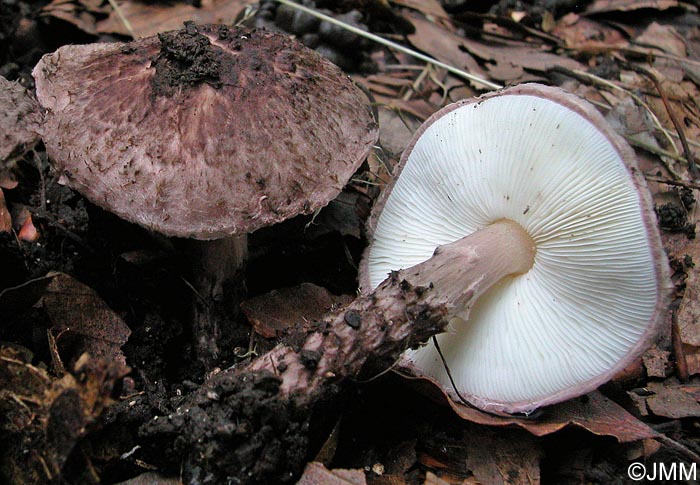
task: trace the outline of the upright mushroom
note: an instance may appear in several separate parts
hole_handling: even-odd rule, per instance
[[[339,68],[287,36],[271,32],[187,23],[184,29],[130,42],[66,46],[44,57],[34,69],[38,100],[47,111],[42,135],[49,155],[63,182],[98,205],[127,220],[166,235],[201,240],[199,293],[212,299],[221,299],[226,284],[239,272],[247,257],[246,234],[296,215],[313,213],[334,198],[366,157],[377,138],[377,130],[367,98]],[[216,355],[215,324],[197,331],[199,352]]]
[[[456,103],[437,112],[418,130],[396,169],[396,176],[378,200],[369,223],[371,242],[362,262],[360,280],[363,291],[371,291],[393,270],[409,267],[429,258],[437,247],[462,239],[471,243],[468,256],[477,262],[469,269],[479,288],[490,287],[472,306],[453,306],[450,329],[437,337],[445,366],[433,342],[404,354],[404,364],[417,373],[437,380],[455,400],[463,398],[484,410],[503,412],[526,412],[588,392],[612,377],[647,347],[665,311],[671,286],[651,200],[631,149],[588,102],[557,88],[528,84]]]

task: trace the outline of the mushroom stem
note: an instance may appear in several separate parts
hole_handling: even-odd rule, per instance
[[[452,308],[467,308],[494,284],[505,276],[527,272],[533,266],[535,251],[534,242],[519,224],[506,219],[497,221],[483,229],[454,242],[437,248],[432,258],[422,263],[393,274],[378,286],[372,294],[357,299],[343,312],[325,319],[324,331],[310,334],[299,353],[285,346],[279,346],[250,365],[247,370],[269,370],[274,372],[279,362],[284,362],[286,369],[282,375],[281,392],[285,394],[319,392],[314,387],[332,377],[333,382],[339,378],[358,374],[370,355],[385,357],[392,352],[390,359],[396,358],[401,351],[426,339],[438,332],[448,322]],[[349,314],[354,314],[353,319],[362,322],[357,330],[347,323]],[[319,355],[319,361],[309,368],[308,355]],[[431,319],[430,324],[420,319]]]
[[[234,278],[238,277],[243,271],[248,258],[248,243],[247,234],[243,234],[209,241],[197,241],[199,253],[197,273],[199,281],[198,290],[204,290],[207,295],[201,295],[216,301],[222,301],[225,297],[225,286]]]
[[[423,268],[421,272],[416,274],[417,281],[413,284],[426,285],[432,283],[438,290],[453,305],[466,307],[469,301],[474,301],[496,283],[506,276],[527,273],[533,265],[536,251],[535,243],[521,225],[509,219],[500,219],[482,229],[452,243],[440,246],[434,251],[434,256],[445,253],[446,258],[438,259],[434,257],[414,268],[426,266],[432,261],[445,261],[441,267]],[[425,278],[432,278],[428,282]]]
[[[220,345],[225,344],[234,339],[234,333],[238,327],[236,321],[239,314],[238,305],[241,297],[245,292],[244,270],[248,257],[248,244],[247,235],[243,234],[226,238],[208,241],[199,241],[195,242],[194,273],[194,285],[198,294],[193,303],[193,339],[198,360],[208,369],[219,356]]]

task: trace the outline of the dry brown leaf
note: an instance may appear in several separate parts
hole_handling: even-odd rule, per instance
[[[635,39],[636,43],[646,46],[650,46],[680,57],[685,57],[687,54],[687,48],[684,38],[677,32],[675,28],[669,25],[662,25],[656,22],[652,22],[642,34]]]
[[[382,147],[390,153],[396,155],[400,155],[408,145],[415,131],[421,123],[416,118],[406,113],[400,115],[394,111],[389,109],[379,109],[380,140]],[[385,182],[390,179],[386,178]]]
[[[106,16],[112,9],[107,2],[103,2],[84,0],[54,0],[43,8],[40,15],[54,17],[69,23],[86,33],[93,35],[97,35],[96,26],[97,18]]]
[[[650,382],[646,388],[654,394],[645,398],[647,406],[650,412],[656,416],[674,419],[693,417],[700,417],[700,403],[697,401],[700,396],[700,386],[685,386],[681,385],[674,379],[667,379],[666,381],[660,382]]]
[[[541,453],[536,439],[513,430],[491,429],[479,427],[468,440],[466,453],[464,458],[467,465],[479,482],[494,485],[535,485],[540,483],[540,471],[539,462]]]
[[[182,485],[182,481],[180,479],[172,477],[166,477],[158,473],[152,472],[147,472],[125,481],[118,483],[114,485]]]
[[[680,6],[680,2],[673,0],[595,0],[585,10],[585,14],[594,14],[614,12],[624,12],[633,11],[641,9],[646,9],[665,10],[671,8]]]
[[[437,25],[422,18],[418,14],[413,14],[408,17],[416,28],[416,32],[408,37],[413,45],[441,61],[466,70],[471,73],[482,77],[486,76],[483,70],[476,61],[475,57],[491,63],[489,70],[490,75],[498,75],[510,81],[520,80],[524,70],[544,72],[555,66],[559,66],[574,70],[583,69],[583,65],[568,57],[556,55],[546,50],[545,46],[531,44],[520,42],[495,39],[488,43],[461,37],[446,30]],[[476,83],[477,87],[484,87]]]
[[[556,24],[551,33],[564,41],[565,46],[573,50],[587,53],[606,52],[613,48],[619,48],[627,46],[629,43],[618,30],[604,23],[595,20],[580,16],[574,13],[570,13],[562,17]]]
[[[181,28],[184,22],[190,20],[200,24],[216,23],[231,24],[246,5],[254,2],[250,0],[202,0],[199,8],[185,2],[167,3],[146,3],[135,0],[127,0],[118,3],[122,13],[129,22],[135,34],[139,38]],[[105,33],[118,34],[129,36],[130,34],[117,14],[113,10],[108,18],[97,23],[97,33]]]
[[[415,27],[415,33],[407,36],[413,46],[438,60],[457,68],[465,70],[472,74],[486,79],[486,74],[476,61],[471,55],[460,48],[465,39],[440,26],[423,18],[417,14],[412,14],[407,17]],[[476,87],[482,89],[486,87],[477,82],[471,82]]]
[[[366,480],[364,470],[356,470],[340,469],[328,470],[323,464],[316,462],[310,462],[307,465],[301,477],[296,485],[366,485]]]
[[[351,296],[334,296],[324,288],[310,283],[303,283],[298,286],[280,289],[241,302],[241,308],[256,332],[266,338],[279,338],[292,334],[305,334],[310,326],[328,312],[337,308],[344,306],[351,301]]]
[[[318,214],[311,225],[307,227],[306,234],[311,238],[319,237],[329,233],[338,233],[344,236],[351,236],[359,239],[362,237],[364,222],[369,214],[371,202],[364,194],[349,190],[344,190],[324,208]]]
[[[12,219],[9,211],[6,204],[3,190],[4,189],[0,188],[0,232],[11,232],[12,228]]]
[[[541,451],[538,439],[522,429],[512,428],[494,428],[465,422],[461,428],[461,437],[446,436],[440,433],[426,435],[419,445],[418,461],[422,468],[433,472],[442,480],[450,484],[479,483],[498,485],[514,484],[532,485],[540,482],[539,464]]]
[[[442,4],[437,0],[391,0],[391,3],[403,7],[418,11],[427,17],[431,17],[442,22],[447,26],[451,26],[451,21],[449,16],[442,6]]]
[[[556,66],[562,67],[572,70],[584,69],[583,65],[569,57],[556,55],[535,45],[531,45],[523,43],[512,43],[497,45],[488,44],[469,39],[467,39],[463,42],[463,46],[473,55],[479,58],[498,64],[509,64],[521,67],[525,69],[540,72],[544,72]]]
[[[689,239],[685,234],[679,233],[663,234],[664,245],[670,257],[682,265],[685,276],[685,288],[680,305],[677,311],[677,318],[680,338],[684,346],[689,375],[700,373],[700,246],[696,239]],[[689,215],[689,223],[697,224],[700,214],[698,214],[697,191],[693,191],[697,202]]]
[[[666,378],[666,369],[671,367],[670,359],[670,351],[660,350],[658,348],[654,347],[645,352],[642,357],[644,365],[646,369],[646,373],[648,377]]]
[[[89,352],[91,356],[126,365],[125,358],[121,350],[130,335],[130,330],[119,316],[107,306],[94,290],[65,274],[57,274],[50,282],[43,297],[43,306],[53,324],[50,333],[55,339],[61,360],[72,362],[84,352]]]
[[[380,94],[375,94],[375,101],[381,105],[383,105],[387,108],[406,112],[414,116],[422,122],[441,107],[433,105],[423,99],[413,98],[408,100],[398,99],[392,96],[387,96]]]
[[[463,419],[473,423],[490,426],[506,426],[515,425],[524,429],[536,436],[543,436],[551,434],[570,426],[582,428],[597,435],[614,437],[622,443],[657,437],[658,433],[637,419],[616,403],[596,391],[582,397],[544,408],[541,415],[525,418],[496,416],[452,401],[429,378],[418,378],[410,381],[422,392],[438,402],[447,404]]]
[[[428,471],[425,478],[424,485],[451,485],[446,481],[437,476],[435,473]]]

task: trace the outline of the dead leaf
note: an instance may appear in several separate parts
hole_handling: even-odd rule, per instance
[[[12,219],[10,213],[5,202],[4,193],[2,188],[0,188],[0,232],[11,232],[12,228]]]
[[[687,49],[685,41],[681,35],[671,25],[662,25],[656,22],[652,22],[642,34],[635,39],[635,42],[642,45],[649,46],[680,57],[685,57],[687,54]]]
[[[0,293],[0,318],[4,315],[9,315],[15,312],[23,312],[31,307],[44,295],[46,288],[53,278],[60,273],[50,273],[45,276],[30,280],[16,286],[3,289]]]
[[[97,18],[106,16],[114,9],[106,2],[99,2],[84,0],[54,0],[43,8],[40,15],[54,17],[73,25],[80,30],[91,35],[97,35],[96,26]]]
[[[420,125],[420,121],[409,114],[404,113],[400,115],[395,110],[385,109],[379,109],[380,141],[383,149],[394,155],[400,155],[408,145],[414,133]],[[376,174],[383,175],[378,169]]]
[[[700,417],[700,403],[697,401],[700,396],[700,386],[689,386],[681,385],[674,379],[669,379],[663,382],[650,382],[646,388],[653,394],[645,398],[646,404],[650,412],[656,416],[674,419],[693,417]]]
[[[127,0],[118,3],[122,13],[129,22],[135,34],[139,38],[181,28],[184,22],[191,20],[198,24],[207,24],[211,23],[224,24],[231,24],[246,5],[254,2],[250,0],[201,0],[199,8],[185,2],[163,3],[142,2],[135,0]],[[95,30],[99,33],[122,34],[120,35],[131,36],[117,14],[113,10],[107,19],[98,22]]]
[[[539,463],[541,451],[534,437],[525,436],[512,430],[500,430],[479,428],[474,439],[469,439],[465,459],[467,465],[479,482],[495,485],[514,485],[518,484],[527,485],[532,485],[540,483],[540,470]]]
[[[415,98],[408,100],[398,99],[393,96],[387,96],[379,94],[375,94],[375,101],[379,104],[385,106],[386,108],[409,113],[418,119],[423,121],[433,114],[441,106],[435,106],[424,100]]]
[[[569,57],[557,55],[550,52],[546,46],[496,38],[487,42],[458,36],[414,14],[409,16],[416,29],[416,33],[408,37],[412,44],[442,61],[466,70],[483,78],[485,74],[474,58],[490,62],[489,74],[507,78],[502,80],[514,81],[521,78],[525,70],[544,72],[553,67],[558,66],[573,70],[585,68],[584,66]],[[481,84],[473,83],[476,87],[485,88]]]
[[[116,362],[93,359],[86,354],[79,358],[74,369],[60,378],[51,377],[45,370],[29,364],[30,355],[15,348],[2,345],[0,349],[0,380],[3,384],[0,390],[0,429],[6,439],[0,459],[0,474],[12,483],[45,483],[60,475],[63,467],[79,440],[85,436],[103,413],[113,402],[110,397],[116,382],[127,374],[128,368]]]
[[[241,308],[256,332],[266,338],[281,338],[287,335],[300,333],[305,334],[311,324],[319,319],[329,311],[344,306],[352,300],[348,295],[338,296],[333,295],[324,288],[310,283],[303,283],[298,286],[276,290],[241,302]]]
[[[315,462],[308,463],[301,477],[296,485],[366,485],[366,480],[364,471],[360,470],[354,470],[340,469],[328,470],[322,463]]]
[[[561,18],[556,24],[551,33],[564,41],[564,44],[570,49],[582,52],[592,53],[601,52],[608,52],[613,48],[621,48],[627,46],[629,43],[618,30],[604,23],[585,17],[580,16],[574,13],[570,13]]]
[[[350,236],[361,239],[365,220],[369,213],[371,203],[364,194],[348,190],[344,190],[333,200],[325,207],[319,213],[308,227],[306,232],[308,236],[312,238],[317,237],[330,233],[339,233],[344,236]]]
[[[36,227],[33,223],[32,218],[30,213],[24,219],[18,232],[17,236],[21,241],[30,242],[35,242],[39,239],[40,235]]]
[[[471,55],[459,48],[464,39],[440,26],[415,14],[408,17],[415,27],[415,33],[407,36],[413,46],[440,61],[466,71],[482,78],[487,78],[487,75]],[[477,82],[472,82],[475,88],[484,89],[487,87]]]
[[[444,23],[448,26],[451,26],[451,21],[449,16],[441,4],[438,0],[391,0],[391,3],[403,7],[415,10],[420,12],[425,16],[429,18],[431,17]]]
[[[585,9],[585,14],[594,14],[616,12],[626,12],[644,9],[666,10],[672,8],[680,6],[679,2],[675,0],[595,0]]]
[[[125,481],[118,483],[114,485],[182,485],[182,481],[180,479],[172,477],[166,477],[158,473],[152,472],[147,472]]]
[[[679,233],[663,234],[664,245],[667,249],[670,258],[681,264],[685,276],[684,285],[685,289],[677,313],[677,318],[680,338],[686,349],[686,361],[688,368],[688,373],[691,375],[700,373],[700,246],[695,239],[689,239],[685,234]],[[697,194],[695,196],[696,202],[689,216],[689,223],[698,224]]]
[[[494,485],[531,485],[540,483],[540,469],[539,465],[541,450],[537,438],[520,429],[508,428],[492,428],[465,422],[461,438],[451,439],[440,434],[432,438],[428,436],[422,445],[419,460],[422,466],[433,472],[441,479],[450,484],[479,483]]]
[[[85,351],[94,357],[117,362],[122,365],[127,365],[121,348],[126,342],[131,332],[121,318],[103,302],[94,290],[65,274],[57,274],[50,282],[43,297],[43,306],[53,324],[50,331],[56,341],[62,360],[74,361]]]
[[[644,365],[646,369],[647,376],[651,377],[666,378],[666,369],[672,367],[669,359],[670,355],[670,351],[659,350],[658,348],[654,347],[645,352],[642,357]]]
[[[570,426],[582,428],[597,435],[614,437],[622,443],[657,437],[658,433],[630,414],[623,408],[597,391],[581,397],[547,407],[541,410],[541,414],[529,418],[507,417],[496,416],[450,400],[433,381],[427,378],[420,378],[410,381],[420,391],[438,402],[449,405],[461,418],[473,423],[491,426],[502,426],[515,425],[524,429],[536,436],[543,436],[551,434]]]

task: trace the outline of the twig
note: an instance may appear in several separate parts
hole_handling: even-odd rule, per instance
[[[430,65],[426,65],[424,69],[422,70],[402,97],[402,101],[409,101],[414,93],[416,93],[427,76],[431,68]]]
[[[658,155],[661,162],[667,170],[675,179],[679,180],[683,177],[674,170],[672,166],[668,163],[667,158],[680,162],[685,162],[685,159],[680,156],[667,151],[657,146],[648,144],[628,135],[622,135],[631,145],[642,149],[654,154]]]
[[[696,183],[688,182],[681,180],[666,179],[659,177],[649,176],[645,176],[646,180],[654,182],[667,184],[667,185],[684,187],[690,189],[700,190],[700,184]]]
[[[679,137],[688,164],[689,170],[693,176],[698,176],[698,170],[695,163],[694,158],[689,146],[683,129],[676,115],[671,108],[665,92],[662,88],[657,75],[652,71],[630,63],[625,63],[626,67],[647,77],[651,80],[659,94],[669,117]]]
[[[681,382],[687,382],[689,377],[688,368],[682,341],[681,338],[679,325],[677,311],[673,309],[672,314],[671,337],[676,366],[676,369],[678,377]]]
[[[677,452],[683,456],[696,463],[700,463],[700,456],[696,453],[684,445],[663,434],[659,434],[655,439]]]
[[[462,403],[466,406],[471,408],[472,406],[459,392],[455,383],[448,365],[439,345],[437,339],[435,335],[432,336],[432,341],[437,351],[447,375],[453,390]]]
[[[423,61],[445,69],[449,72],[465,79],[479,83],[485,87],[491,89],[500,89],[502,86],[435,59],[399,44],[353,26],[321,13],[315,10],[298,4],[289,0],[276,0],[278,2],[313,16],[327,22],[347,30],[355,34],[366,38],[383,45],[397,50]]]
[[[667,139],[669,145],[673,147],[677,156],[680,155],[677,150],[676,146],[668,132],[662,125],[660,121],[653,111],[643,99],[629,90],[618,85],[610,81],[590,73],[579,70],[572,70],[559,66],[554,66],[551,70],[579,79],[582,79],[613,90],[621,92],[630,97],[647,111],[655,126]]]
[[[126,18],[116,0],[108,0],[109,3],[114,10],[117,15],[129,34],[135,40],[137,37],[133,29],[131,24],[127,18]]]

